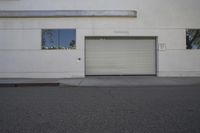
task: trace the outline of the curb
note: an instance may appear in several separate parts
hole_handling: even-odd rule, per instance
[[[39,86],[58,86],[61,84],[59,83],[2,83],[1,82],[0,87],[24,87]]]
[[[97,85],[99,84],[95,85],[96,84],[88,85],[84,85],[70,84],[64,84],[62,83],[58,86],[65,87],[100,87],[98,88],[105,87],[113,87],[111,88],[116,87],[156,87],[165,86],[169,87],[174,86],[199,86],[200,84],[149,84],[141,85],[143,84],[139,85],[141,84],[136,85],[132,84],[133,85],[118,85],[120,84],[116,85]]]

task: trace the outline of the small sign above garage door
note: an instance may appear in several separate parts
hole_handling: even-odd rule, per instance
[[[156,38],[154,37],[89,37],[87,38],[86,39],[86,75],[155,75],[156,73]]]

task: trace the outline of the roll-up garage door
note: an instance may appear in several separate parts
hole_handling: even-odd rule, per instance
[[[86,75],[155,75],[156,73],[156,58],[155,47],[156,43],[155,38],[147,37],[89,37],[91,38],[86,38]]]

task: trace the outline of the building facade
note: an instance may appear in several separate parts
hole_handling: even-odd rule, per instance
[[[50,0],[0,0],[0,78],[63,78],[84,77],[87,75],[144,75],[167,76],[175,76],[179,77],[188,76],[200,76],[200,50],[196,49],[187,49],[187,30],[196,30],[200,29],[200,0],[194,0],[137,0],[86,0],[82,1],[74,0],[60,0],[56,1]]]

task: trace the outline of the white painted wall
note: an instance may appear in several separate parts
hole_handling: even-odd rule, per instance
[[[60,0],[56,1],[50,0],[0,0],[0,10],[72,10],[138,10],[138,18],[0,18],[0,77],[7,77],[52,78],[75,77],[84,77],[85,73],[84,54],[85,36],[158,36],[158,44],[164,44],[167,48],[160,50],[158,49],[157,54],[158,76],[200,76],[200,50],[186,50],[185,33],[185,29],[190,28],[200,28],[200,7],[199,9],[200,1],[198,0],[167,0],[94,0],[86,0],[82,1],[74,0]],[[41,50],[41,30],[46,28],[77,28],[77,50]],[[81,57],[81,62],[77,62],[77,58]]]

